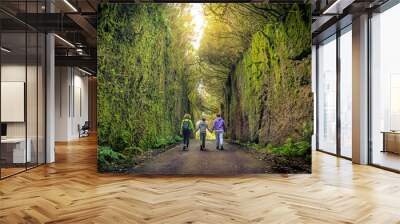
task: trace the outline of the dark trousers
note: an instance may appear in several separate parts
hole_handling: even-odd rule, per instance
[[[189,141],[191,133],[191,131],[189,130],[183,130],[183,144],[187,146],[188,148],[189,144]]]
[[[204,132],[205,133],[201,132],[200,133],[200,138],[201,144],[204,148],[205,147],[206,133]]]

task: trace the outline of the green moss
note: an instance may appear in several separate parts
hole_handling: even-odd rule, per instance
[[[119,152],[140,152],[174,143],[179,139],[175,137],[178,133],[180,119],[185,112],[190,112],[188,93],[188,69],[186,65],[185,54],[188,49],[187,43],[188,31],[182,28],[185,21],[180,18],[176,8],[164,5],[156,4],[131,5],[125,4],[103,4],[100,10],[98,29],[98,124],[99,145],[106,145]]]
[[[232,138],[244,141],[250,141],[265,145],[270,143],[274,145],[284,145],[288,137],[298,142],[308,137],[307,141],[311,141],[309,134],[313,130],[311,126],[304,127],[305,123],[312,123],[313,105],[311,89],[311,48],[310,21],[305,19],[308,12],[308,7],[300,9],[297,5],[293,5],[287,14],[284,21],[266,23],[261,30],[253,34],[249,47],[245,52],[230,74],[231,83],[227,83],[225,94],[225,102],[227,106],[224,113],[230,124],[229,134]]]

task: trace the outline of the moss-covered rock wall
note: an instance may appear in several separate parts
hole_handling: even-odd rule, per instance
[[[250,46],[238,62],[232,68],[227,80],[224,93],[225,99],[222,109],[228,125],[228,134],[230,138],[246,142],[255,142],[261,144],[281,145],[289,138],[296,140],[308,138],[312,130],[313,102],[311,88],[311,50],[310,19],[306,11],[299,10],[298,6],[293,6],[292,10],[288,13],[282,21],[265,25],[263,30],[253,34]]]
[[[178,23],[183,20],[177,18],[178,12],[173,12],[174,8],[159,4],[140,4],[136,5],[112,4],[105,4],[100,9],[100,15],[98,25],[98,132],[99,145],[110,146],[115,150],[120,151],[137,146],[139,151],[157,147],[164,142],[170,143],[179,133],[179,121],[184,113],[190,111],[188,98],[187,79],[187,69],[185,55],[187,49],[184,30],[174,29],[174,27],[181,27]]]

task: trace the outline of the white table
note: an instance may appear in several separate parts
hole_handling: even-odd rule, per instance
[[[25,138],[7,138],[5,139],[1,139],[1,144],[10,145],[14,145],[13,150],[13,163],[22,163],[31,162],[31,145],[32,143],[30,138],[27,138],[25,143]],[[25,152],[25,146],[26,142],[28,143],[26,149],[27,149]]]

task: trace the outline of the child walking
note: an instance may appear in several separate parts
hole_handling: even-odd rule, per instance
[[[199,129],[200,133],[200,140],[201,144],[200,146],[200,150],[205,150],[205,143],[207,130],[208,130],[211,132],[210,129],[208,129],[208,124],[205,117],[201,117],[203,118],[197,123],[196,133]]]
[[[189,139],[191,134],[194,129],[190,114],[185,114],[183,119],[181,123],[181,133],[183,136],[183,150],[187,150],[189,146]]]

